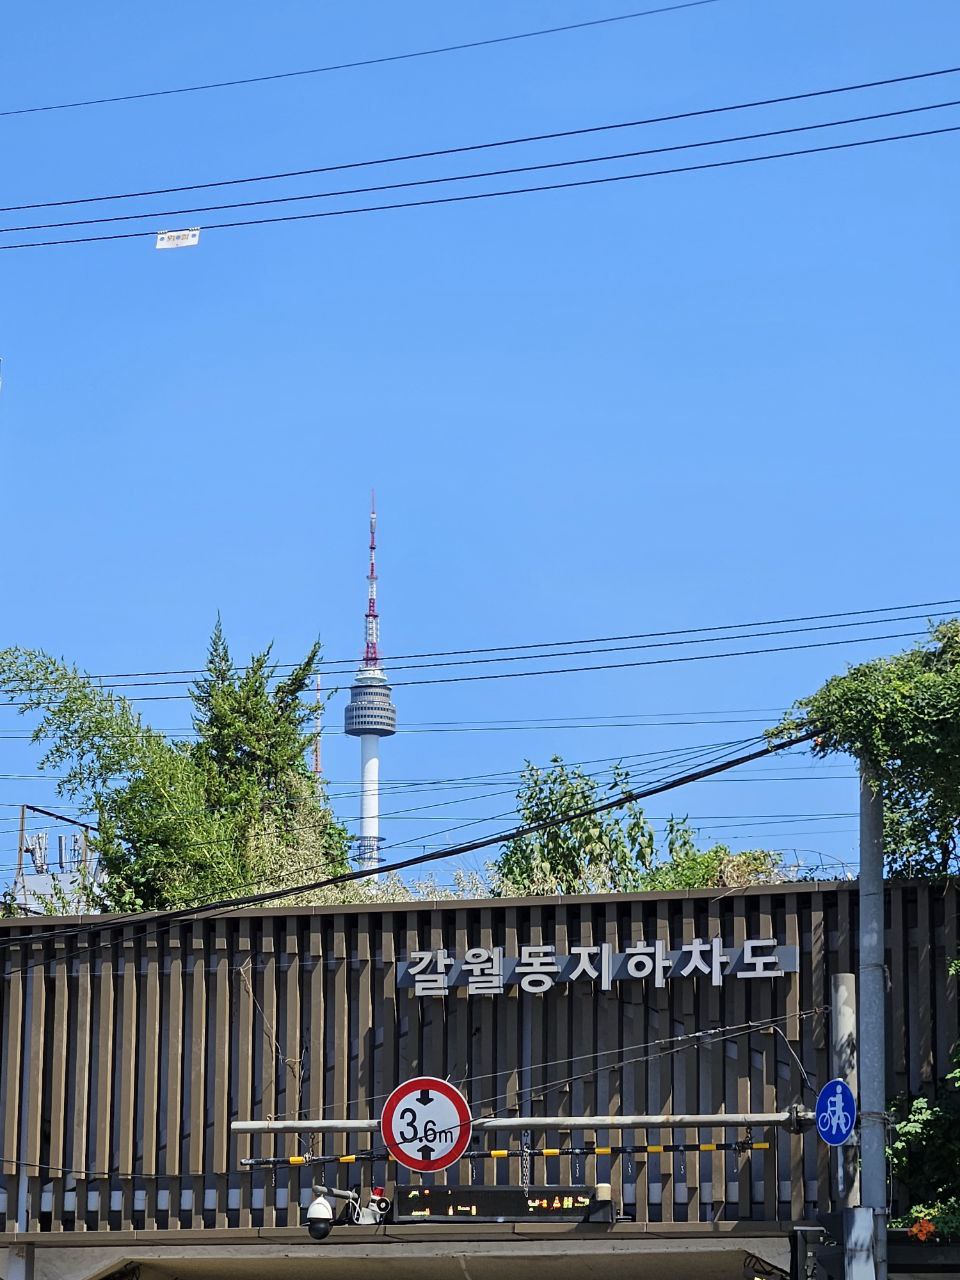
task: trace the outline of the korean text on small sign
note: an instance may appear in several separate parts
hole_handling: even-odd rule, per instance
[[[409,959],[399,965],[399,986],[413,988],[417,996],[442,996],[455,987],[465,986],[470,995],[497,995],[513,985],[531,994],[544,994],[556,984],[588,980],[608,992],[614,982],[648,981],[660,989],[669,981],[705,975],[715,987],[730,979],[779,978],[798,969],[797,947],[783,946],[774,939],[748,939],[738,948],[726,947],[718,936],[708,940],[696,938],[673,950],[662,940],[638,942],[617,953],[609,943],[570,946],[568,954],[558,955],[554,946],[545,944],[521,945],[519,956],[505,957],[503,948],[472,947],[459,959],[444,949],[412,952]]]
[[[160,249],[187,247],[197,245],[199,240],[200,228],[192,228],[175,231],[165,231],[158,233],[155,248]]]

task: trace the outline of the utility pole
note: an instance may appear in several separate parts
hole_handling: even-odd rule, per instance
[[[887,1208],[885,1048],[885,973],[884,964],[885,910],[883,867],[883,801],[880,787],[868,766],[861,761],[860,780],[859,965],[859,1061],[861,1173],[861,1202],[873,1215],[872,1230],[875,1280],[887,1280]]]
[[[838,973],[831,977],[831,1076],[846,1082],[854,1096],[858,1095],[857,1016],[856,979],[853,973]],[[837,1187],[839,1203],[843,1209],[860,1206],[860,1186],[857,1143],[851,1141],[836,1148],[837,1162]]]
[[[855,1136],[851,1134],[849,1141],[835,1148],[836,1163],[837,1203],[840,1213],[843,1274],[845,1280],[876,1280],[872,1209],[862,1208],[858,1162],[859,1151]],[[857,1019],[856,977],[853,973],[838,973],[831,977],[831,1038],[830,1057],[832,1078],[844,1080],[856,1098],[858,1091]]]

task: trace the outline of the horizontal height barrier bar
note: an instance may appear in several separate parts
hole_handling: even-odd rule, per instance
[[[591,1156],[635,1154],[660,1154],[678,1152],[712,1152],[733,1151],[739,1153],[755,1150],[770,1150],[770,1143],[745,1141],[718,1143],[688,1143],[569,1147],[538,1149],[528,1148],[465,1152],[459,1159],[463,1161],[528,1157],[532,1159],[578,1155]],[[392,1162],[393,1158],[386,1150],[371,1150],[348,1155],[330,1156],[255,1157],[242,1159],[240,1163],[245,1168],[271,1168],[355,1163],[359,1161]]]
[[[786,1111],[763,1113],[735,1113],[651,1115],[563,1116],[536,1116],[492,1117],[474,1120],[473,1129],[478,1132],[495,1131],[602,1129],[649,1129],[695,1127],[799,1126],[813,1121],[813,1113],[804,1108],[794,1107]],[[232,1122],[231,1129],[237,1134],[274,1133],[320,1133],[375,1132],[380,1128],[378,1120],[282,1120],[242,1120]]]

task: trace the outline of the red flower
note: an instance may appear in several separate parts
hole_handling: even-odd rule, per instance
[[[936,1234],[936,1228],[932,1222],[927,1219],[920,1219],[909,1228],[908,1234],[922,1243],[926,1241]]]

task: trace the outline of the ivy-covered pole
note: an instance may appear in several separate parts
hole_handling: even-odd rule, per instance
[[[861,1129],[861,1204],[873,1213],[874,1268],[876,1280],[887,1280],[886,1218],[887,1210],[885,1055],[885,1011],[884,956],[885,911],[883,861],[883,800],[879,782],[866,762],[861,761],[860,777],[859,968],[859,1077]]]

